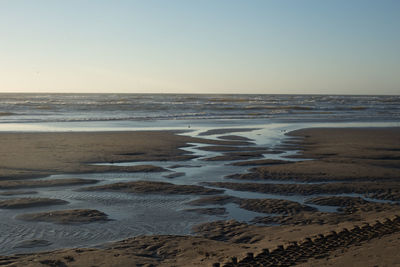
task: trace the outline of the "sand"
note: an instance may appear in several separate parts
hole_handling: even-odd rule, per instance
[[[255,168],[248,174],[243,174],[234,178],[247,179],[261,179],[311,181],[358,181],[393,180],[398,181],[400,178],[399,166],[400,154],[400,128],[384,129],[367,128],[363,129],[335,129],[326,128],[322,129],[308,129],[293,131],[289,135],[293,137],[301,137],[301,143],[302,153],[296,157],[316,160],[303,161],[282,165],[266,166]],[[299,149],[298,143],[291,141],[286,144]]]
[[[97,183],[99,181],[92,179],[69,178],[65,178],[67,179],[44,180],[6,180],[0,181],[0,189],[17,189],[24,188],[45,187],[49,187],[68,186],[85,185]]]
[[[360,246],[351,246],[350,248],[333,252],[328,257],[321,259],[311,259],[305,263],[298,266],[300,267],[337,266],[378,266],[387,267],[400,266],[400,260],[398,255],[400,244],[400,232],[386,236],[384,236],[378,239],[374,239],[369,242],[365,242]]]
[[[42,198],[13,198],[15,199],[1,200],[0,201],[0,209],[18,209],[23,208],[38,207],[56,205],[63,205],[68,204],[68,202],[63,200],[58,199]]]
[[[226,152],[253,151],[264,151],[264,152],[268,151],[268,149],[263,147],[243,146],[239,146],[241,147],[235,146],[205,146],[198,148],[201,150],[215,152]]]
[[[194,212],[199,214],[214,215],[222,215],[226,214],[226,209],[224,208],[195,208],[193,209],[185,209],[185,211],[190,212]]]
[[[31,221],[44,222],[48,222],[60,224],[76,224],[96,222],[103,221],[108,221],[108,216],[104,213],[96,210],[82,209],[77,209],[73,210],[65,210],[45,212],[37,213],[33,213],[18,215],[16,218],[20,220]]]
[[[224,205],[228,203],[232,203],[238,199],[238,198],[230,196],[209,196],[211,197],[206,197],[197,199],[189,202],[187,204],[195,206],[199,206],[216,205]]]
[[[14,191],[9,191],[1,192],[0,195],[3,196],[7,196],[22,195],[35,194],[39,193],[36,191],[20,190],[16,190]]]
[[[324,213],[309,209],[307,205],[296,205],[288,211],[283,208],[281,216],[259,218],[260,222],[281,223],[282,225],[257,225],[232,221],[220,221],[201,224],[194,228],[196,234],[192,236],[174,236],[168,235],[140,236],[109,244],[102,248],[65,249],[56,251],[0,257],[0,265],[22,266],[211,266],[216,263],[227,266],[236,261],[241,265],[268,266],[302,264],[306,266],[367,266],[394,266],[400,262],[400,256],[396,250],[400,244],[400,219],[395,216],[400,214],[399,205],[361,201],[357,198],[310,198],[309,203],[321,203],[341,207],[340,213]],[[357,193],[380,199],[400,200],[399,170],[400,162],[400,128],[382,129],[307,129],[289,133],[296,138],[281,147],[303,150],[297,157],[311,159],[307,161],[261,166],[241,178],[249,180],[245,183],[212,183],[216,187],[270,193],[311,195],[315,193]],[[4,134],[4,138],[0,138],[0,145],[4,144],[6,153],[0,155],[0,172],[2,178],[31,178],[39,176],[66,172],[95,171],[97,167],[87,163],[153,159],[162,160],[168,158],[187,156],[179,147],[185,146],[186,142],[193,142],[193,138],[180,137],[168,132],[132,133],[22,134]],[[272,200],[242,200],[221,196],[210,196],[209,198],[192,201],[191,205],[204,205],[237,201],[246,203],[247,208],[266,212],[273,207],[279,209],[292,203],[277,203],[271,206]],[[291,181],[328,181],[333,182],[328,184],[252,184],[251,179],[267,179]],[[146,193],[158,187],[146,183],[139,187],[133,186],[135,193],[137,188]],[[183,193],[178,188],[163,184],[166,192]],[[130,184],[116,185],[117,190],[131,190]],[[50,217],[48,213],[29,216],[43,218]],[[210,210],[204,206],[204,212],[218,212]],[[110,186],[105,186],[103,190],[110,190]]]
[[[174,172],[167,175],[162,176],[169,179],[171,179],[179,177],[183,176],[186,174],[183,172]]]
[[[140,167],[134,166],[126,167],[93,165],[93,163],[108,163],[137,161],[168,160],[182,160],[194,157],[179,148],[190,146],[186,143],[204,143],[212,145],[236,145],[238,141],[208,140],[175,135],[176,132],[161,132],[139,131],[137,132],[100,132],[78,133],[74,132],[64,133],[1,133],[0,144],[1,149],[0,158],[0,180],[36,178],[54,174],[75,173],[150,171],[163,171],[158,167],[150,166]]]
[[[280,160],[266,159],[262,159],[260,160],[252,160],[236,162],[235,162],[230,165],[237,166],[251,166],[264,165],[262,166],[270,165],[285,164],[290,163],[290,161]],[[242,176],[241,174],[237,174],[235,175],[229,176],[227,177],[234,178],[241,178]]]
[[[275,199],[240,199],[239,201],[240,207],[244,209],[261,213],[286,214],[294,214],[307,211],[316,211],[316,209],[312,207],[305,205],[300,204],[297,202],[287,200]]]
[[[223,190],[205,188],[205,187],[194,185],[175,185],[171,183],[162,182],[144,181],[135,181],[133,182],[116,183],[100,186],[87,187],[80,190],[85,191],[117,191],[130,193],[151,194],[169,194],[188,195],[192,194],[199,195],[218,194],[223,192]]]
[[[225,136],[220,136],[219,139],[229,140],[242,141],[252,141],[252,139],[246,137],[234,135],[223,135]]]
[[[216,129],[208,130],[199,134],[199,136],[204,136],[220,134],[234,133],[241,132],[250,132],[254,130],[256,130],[259,128],[224,128],[222,129]]]
[[[10,116],[15,115],[15,113],[5,112],[0,112],[0,116]]]
[[[233,152],[225,153],[225,154],[221,156],[217,156],[203,159],[203,160],[208,161],[224,161],[243,160],[256,158],[260,158],[263,157],[263,153],[261,152],[251,152],[253,151],[248,152],[244,151],[245,152]]]
[[[238,204],[242,208],[251,211],[270,214],[272,213],[277,214],[293,214],[306,211],[316,211],[316,209],[312,207],[306,205],[302,205],[297,202],[287,200],[277,199],[246,199],[228,196],[212,196],[194,200],[187,204],[196,206],[213,205],[223,205],[229,203],[234,203]]]
[[[320,205],[331,206],[337,206],[346,207],[351,206],[364,205],[370,202],[363,199],[359,197],[345,197],[341,196],[343,197],[318,197],[310,199],[305,203],[307,203]]]
[[[383,200],[393,200],[400,201],[400,184],[397,182],[391,181],[389,182],[360,182],[346,183],[342,182],[318,184],[275,184],[245,183],[223,182],[217,182],[205,183],[205,185],[209,185],[215,187],[227,188],[242,191],[247,191],[264,193],[286,195],[303,195],[305,196],[317,194],[348,194],[355,193],[365,195],[365,196]]]

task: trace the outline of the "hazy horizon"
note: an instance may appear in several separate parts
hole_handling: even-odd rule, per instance
[[[147,93],[125,92],[121,93],[117,92],[105,92],[101,93],[91,92],[84,92],[80,93],[72,92],[18,92],[11,92],[3,91],[5,92],[0,92],[0,96],[2,94],[33,94],[41,95],[39,94],[62,94],[85,95],[92,95],[90,94],[96,95],[107,94],[114,95],[112,94],[122,95],[126,94],[127,95],[147,95],[145,94],[152,95],[256,95],[294,95],[315,96],[399,96],[399,94],[344,94],[346,93],[340,94],[333,94],[323,93],[319,94],[315,93],[176,93],[172,92],[162,93]]]
[[[80,1],[21,0],[21,1],[0,1],[0,93],[99,93],[242,94],[384,95],[400,95],[400,2],[394,0],[374,1],[370,0],[332,1],[307,0],[301,1],[253,1],[225,0],[185,1],[181,0],[161,1],[94,0]]]
[[[117,92],[104,92],[100,93],[92,92],[84,92],[80,93],[72,92],[35,92],[0,92],[0,95],[61,95],[196,95],[203,96],[211,95],[220,96],[241,96],[239,95],[248,96],[261,96],[265,95],[278,96],[287,96],[285,95],[292,96],[340,96],[349,97],[356,96],[354,97],[361,96],[371,97],[378,96],[376,97],[383,96],[391,96],[398,97],[400,94],[344,94],[346,93],[340,94],[328,94],[320,93],[322,94],[312,93],[183,93],[176,93],[172,92],[164,93],[153,93],[131,92],[125,92],[121,93]]]

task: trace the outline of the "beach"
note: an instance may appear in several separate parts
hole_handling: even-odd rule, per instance
[[[217,1],[39,1],[1,1],[0,84],[0,267],[203,267],[279,267],[300,266],[385,267],[400,266],[400,35],[400,1]]]
[[[102,132],[78,133],[2,133],[1,143],[2,151],[0,158],[2,166],[0,173],[0,179],[14,178],[15,179],[22,178],[26,179],[64,173],[77,173],[117,171],[144,171],[137,167],[132,168],[97,166],[93,164],[97,163],[124,162],[131,161],[170,160],[185,159],[184,152],[178,149],[190,142],[204,142],[203,140],[186,137],[179,137],[172,132],[144,132],[122,132],[106,133]],[[149,166],[147,171],[158,171]],[[223,142],[209,141],[210,144]]]
[[[284,258],[294,242],[307,251],[302,257],[292,258],[291,265],[316,266],[363,264],[385,266],[392,266],[400,260],[393,250],[399,242],[398,232],[400,228],[398,220],[400,195],[398,166],[400,157],[400,128],[311,128],[288,132],[284,141],[272,147],[263,147],[264,154],[276,155],[278,149],[299,151],[278,162],[252,163],[260,157],[248,158],[248,152],[241,161],[233,152],[254,151],[256,147],[250,137],[240,139],[256,129],[229,130],[210,134],[220,134],[223,138],[206,139],[201,136],[193,137],[181,132],[165,131],[46,133],[1,133],[0,143],[2,147],[0,175],[0,186],[4,199],[14,199],[13,203],[3,203],[19,214],[9,220],[24,221],[17,216],[28,216],[29,220],[64,228],[96,224],[96,228],[107,230],[107,223],[115,223],[121,218],[109,211],[117,208],[120,202],[108,202],[109,207],[92,205],[88,199],[75,203],[76,199],[60,195],[57,201],[55,195],[50,197],[55,203],[39,198],[50,188],[72,188],[77,193],[136,195],[155,195],[163,200],[176,197],[172,203],[185,202],[186,206],[180,206],[179,213],[188,214],[190,231],[185,234],[141,234],[116,242],[118,236],[87,246],[72,241],[62,249],[51,250],[52,246],[44,241],[54,242],[54,240],[30,241],[27,251],[35,249],[48,252],[1,257],[0,263],[12,266],[170,266],[210,266],[215,263],[230,266],[243,266],[233,264],[232,257],[243,264],[247,261],[259,267],[260,261],[285,264]],[[210,177],[205,181],[185,180],[185,176],[173,178],[163,177],[165,171],[184,167],[154,164],[158,162],[178,162],[189,165],[184,170],[197,169],[193,162],[196,157],[206,164],[227,164],[249,162],[238,168],[251,171],[233,174],[220,179]],[[204,160],[217,154],[197,155],[189,151],[196,144],[207,153],[208,147],[230,147],[218,156],[225,156],[220,162]],[[236,211],[256,212],[249,221],[237,221],[228,216],[224,219],[217,214],[231,213],[233,205]],[[108,179],[94,178],[90,173],[107,174],[127,173],[140,178]],[[334,240],[318,250],[306,242],[319,242],[318,234]],[[33,207],[19,208],[17,199],[27,206],[27,198],[31,199]],[[377,220],[392,230],[380,230]],[[340,233],[344,229],[350,232],[333,237],[331,232]],[[275,256],[264,256],[266,248]],[[145,205],[148,213],[152,215],[151,206]],[[154,220],[163,220],[162,216],[157,218],[153,216]],[[89,216],[94,220],[81,220]],[[136,162],[129,167],[126,162]],[[361,233],[353,227],[361,227]],[[37,205],[44,205],[36,210]]]

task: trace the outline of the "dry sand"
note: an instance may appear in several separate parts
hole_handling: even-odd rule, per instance
[[[385,266],[394,266],[400,262],[400,256],[395,249],[399,246],[400,219],[395,216],[400,214],[399,206],[385,203],[371,203],[356,199],[320,198],[309,201],[343,206],[339,213],[323,213],[296,207],[294,212],[288,212],[276,217],[281,226],[270,226],[254,225],[232,221],[219,221],[196,226],[196,236],[141,236],[110,244],[104,248],[68,249],[49,252],[0,257],[0,265],[19,266],[147,266],[210,266],[217,262],[231,266],[267,266],[303,264],[307,266]],[[316,160],[258,167],[242,179],[304,180],[309,181],[323,180],[335,181],[328,185],[274,185],[219,183],[214,185],[242,190],[274,192],[284,194],[297,194],[354,192],[382,199],[400,200],[399,172],[400,160],[400,128],[387,129],[307,129],[290,133],[298,139],[285,145],[291,149],[302,148],[303,152],[299,156]],[[3,178],[11,177],[15,178],[40,176],[51,173],[97,171],[96,167],[86,163],[154,159],[161,159],[186,156],[179,148],[187,142],[193,142],[194,138],[179,137],[171,133],[138,132],[132,133],[27,134],[5,134],[0,143],[6,147],[0,158],[0,173]],[[248,206],[261,209],[270,204],[271,200],[251,200]],[[232,199],[215,197],[207,201],[229,203]],[[231,265],[233,256],[243,265]],[[336,181],[356,181],[356,183],[345,183]],[[267,216],[263,220],[272,219]]]
[[[310,259],[310,261],[298,266],[304,267],[333,266],[345,266],[358,267],[356,266],[372,267],[376,266],[383,267],[389,267],[400,266],[400,257],[398,256],[400,245],[400,233],[394,233],[394,234],[382,237],[369,242],[365,242],[360,246],[352,246],[344,250],[339,250],[332,253],[326,258],[320,259]]]

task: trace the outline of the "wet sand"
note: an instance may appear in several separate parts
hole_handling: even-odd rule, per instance
[[[0,181],[0,189],[15,189],[26,188],[47,187],[71,186],[80,185],[84,185],[93,184],[98,182],[97,180],[89,179],[71,178],[67,178],[69,179],[46,180],[4,180]],[[19,191],[9,191],[14,194]],[[7,194],[7,192],[3,193]]]
[[[37,178],[55,174],[76,173],[111,172],[142,171],[144,167],[148,171],[162,171],[162,169],[152,166],[139,167],[135,166],[126,167],[94,165],[94,163],[105,163],[116,162],[182,160],[189,159],[194,156],[178,148],[190,146],[186,143],[200,143],[229,145],[238,143],[236,141],[208,140],[183,136],[177,136],[175,132],[154,132],[140,131],[136,132],[100,132],[78,133],[74,132],[66,133],[1,133],[0,144],[1,149],[0,160],[0,180]]]
[[[253,160],[243,161],[232,163],[232,165],[237,166],[250,166],[267,165],[286,164],[291,162],[289,161],[279,160],[267,159],[263,159],[261,160]],[[240,179],[242,176],[241,174],[238,174],[230,176],[230,178]]]
[[[246,191],[273,194],[286,195],[290,196],[297,195],[309,196],[319,194],[360,194],[369,197],[382,200],[389,200],[400,201],[400,184],[397,182],[391,181],[389,182],[353,182],[351,183],[337,182],[318,184],[290,184],[268,183],[264,184],[258,183],[252,183],[218,182],[204,183],[207,185],[215,187],[231,189],[239,191]]]
[[[342,129],[323,128],[319,129],[306,129],[294,131],[288,134],[290,136],[300,138],[301,141],[290,141],[285,144],[297,150],[301,144],[302,153],[296,156],[297,158],[314,159],[314,160],[299,161],[283,165],[265,166],[254,168],[251,173],[239,175],[237,178],[250,180],[255,179],[292,180],[313,182],[320,181],[372,181],[391,180],[398,181],[400,178],[399,166],[400,154],[400,132],[399,128],[385,129],[370,128],[358,129],[354,128],[350,129]]]
[[[183,195],[190,194],[201,195],[218,194],[223,193],[223,190],[205,188],[205,187],[194,185],[176,185],[169,183],[164,182],[144,181],[134,181],[136,182],[116,183],[101,186],[97,186],[82,188],[81,191],[120,191],[129,193],[150,194],[176,194]]]
[[[381,258],[385,264],[400,262],[400,256],[393,252],[399,243],[400,219],[395,216],[400,214],[399,204],[381,203],[359,200],[358,196],[312,197],[305,205],[293,204],[292,209],[282,210],[289,202],[270,199],[243,199],[221,196],[212,196],[207,199],[197,200],[197,205],[238,202],[249,209],[265,212],[282,212],[279,216],[257,218],[267,225],[258,225],[234,221],[218,221],[201,224],[194,228],[196,236],[155,235],[149,236],[140,236],[109,244],[103,248],[66,249],[48,252],[0,257],[0,265],[13,264],[19,266],[130,266],[138,265],[157,266],[211,266],[217,262],[224,266],[261,266],[267,266],[304,264],[304,266],[325,266],[338,264],[349,266],[353,262],[366,263],[366,255],[374,255],[370,262],[378,264]],[[264,192],[277,194],[300,195],[356,193],[370,198],[400,201],[399,169],[400,163],[400,128],[384,129],[306,129],[289,133],[297,139],[284,145],[303,151],[295,157],[313,160],[263,166],[257,166],[248,176],[238,177],[249,180],[245,183],[230,182],[208,183],[216,190],[230,188],[242,191]],[[171,133],[138,133],[60,134],[39,134],[26,139],[26,134],[6,134],[5,144],[11,157],[7,159],[6,153],[0,156],[2,164],[0,170],[1,177],[23,178],[68,172],[74,173],[97,170],[90,163],[162,159],[187,156],[185,152],[178,149],[190,142],[230,145],[221,141],[206,141],[196,138],[177,136]],[[259,181],[265,180],[286,181],[329,181],[323,184],[268,184],[252,183],[253,179]],[[306,205],[314,203],[341,207],[337,213],[319,212]],[[16,150],[25,148],[17,144],[20,140],[28,149],[26,153]],[[155,189],[147,183],[143,193]],[[104,190],[111,189],[114,185],[105,185]],[[42,213],[39,217],[48,218],[49,214]],[[205,207],[204,212],[216,212]],[[16,144],[16,148],[12,149],[10,142]],[[122,190],[128,190],[125,183]]]
[[[68,204],[68,202],[63,200],[56,199],[42,198],[15,198],[17,199],[0,200],[0,209],[18,209],[34,207],[48,206],[57,205],[63,205]]]
[[[214,129],[203,132],[198,135],[201,136],[205,136],[219,134],[237,133],[240,132],[248,132],[258,129],[256,128],[226,128],[222,129]]]
[[[102,221],[108,221],[108,216],[104,213],[96,210],[82,209],[75,210],[63,210],[46,212],[38,213],[33,213],[23,214],[16,217],[16,219],[28,221],[43,222],[48,222],[60,224],[78,224],[95,222]]]
[[[287,200],[277,199],[246,199],[234,197],[224,196],[213,196],[209,197],[203,198],[189,202],[188,204],[196,206],[213,205],[223,205],[229,203],[234,203],[238,204],[241,208],[246,210],[269,214],[293,214],[306,211],[316,211],[316,209],[306,205],[302,205],[297,202]]]
[[[9,196],[22,195],[26,195],[37,194],[37,191],[30,191],[20,190],[17,190],[13,191],[9,191],[1,192],[0,195],[3,196]]]

